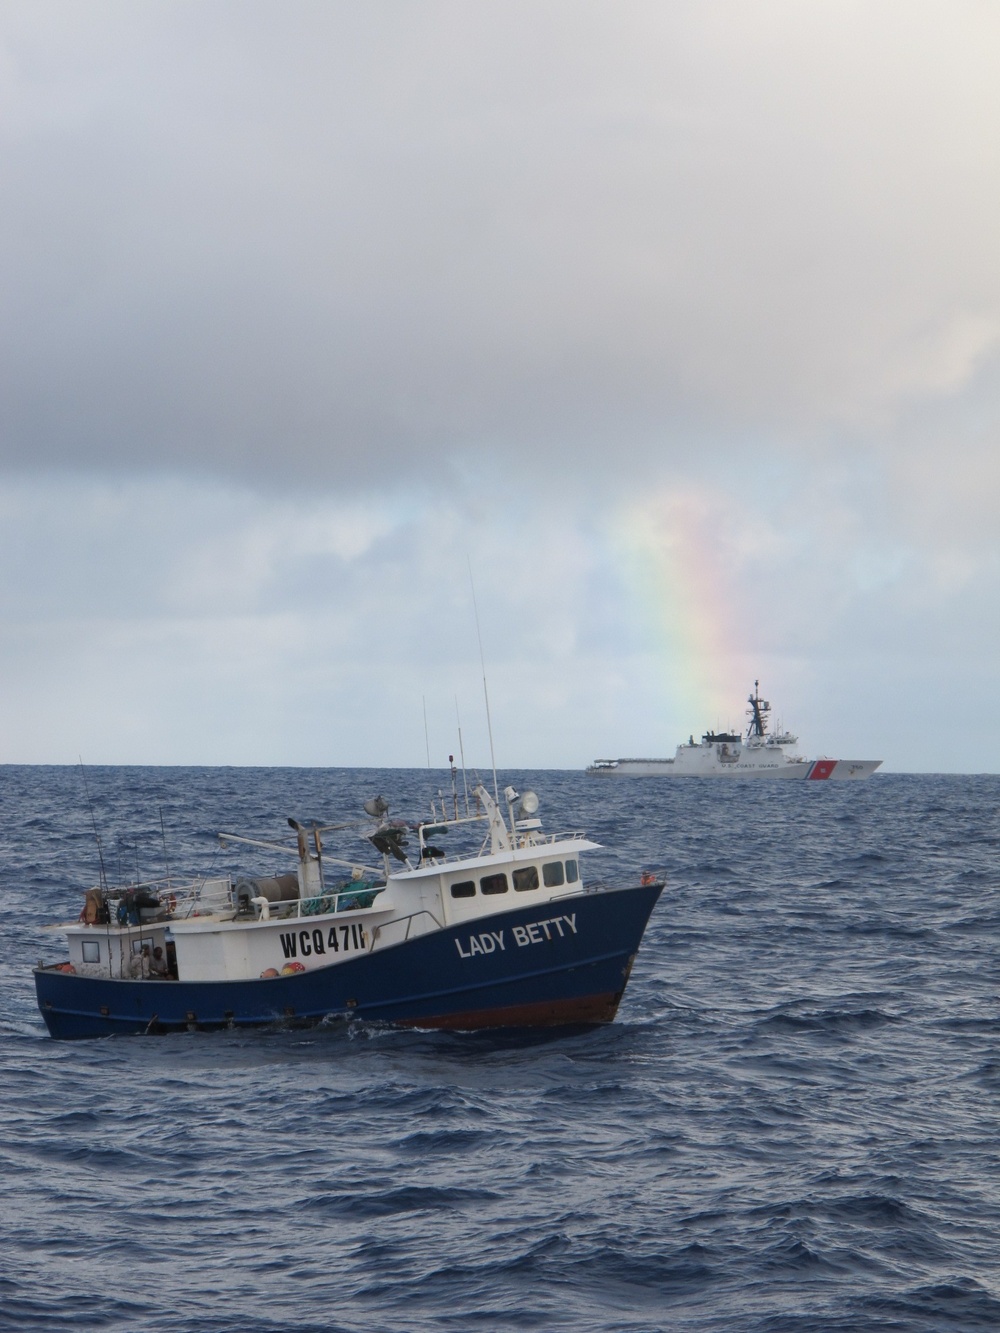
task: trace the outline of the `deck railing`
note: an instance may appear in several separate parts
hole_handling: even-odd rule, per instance
[[[396,918],[375,927],[371,934],[371,941],[368,951],[372,952],[378,943],[404,943],[410,938],[413,924],[418,918],[425,917],[429,918],[434,927],[438,929],[444,929],[442,922],[428,909],[422,909],[404,916]],[[390,941],[386,940],[386,934],[391,932],[401,934],[401,938]],[[420,930],[419,934],[428,933]]]
[[[100,890],[111,915],[110,925],[128,926],[133,929],[152,924],[187,919],[197,915],[237,913],[233,898],[233,881],[228,877],[216,877],[196,880],[166,877],[161,879]],[[269,917],[285,919],[358,911],[369,908],[386,886],[365,882],[358,885],[338,885],[310,898],[296,898],[269,903]],[[123,902],[130,916],[138,916],[138,920],[119,921],[116,914]],[[151,900],[158,900],[158,908]]]

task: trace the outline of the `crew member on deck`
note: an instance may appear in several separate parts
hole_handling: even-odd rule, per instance
[[[143,945],[139,952],[134,952],[129,961],[129,976],[134,979],[148,978],[150,974],[150,953],[148,945]]]

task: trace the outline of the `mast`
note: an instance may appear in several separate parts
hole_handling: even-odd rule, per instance
[[[747,716],[751,719],[747,729],[746,738],[749,742],[752,737],[764,738],[767,731],[767,716],[771,707],[769,702],[760,698],[759,691],[759,680],[754,681],[754,692],[747,698],[751,708],[747,711]]]

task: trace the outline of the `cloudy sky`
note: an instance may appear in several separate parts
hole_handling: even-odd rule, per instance
[[[990,0],[913,3],[519,0],[269,0],[5,0],[0,17],[0,762],[423,765],[444,763],[461,727],[469,764],[489,766],[473,583],[501,766],[578,767],[598,756],[667,754],[692,731],[739,722],[754,678],[808,753],[883,759],[890,770],[1000,772],[1000,8]]]

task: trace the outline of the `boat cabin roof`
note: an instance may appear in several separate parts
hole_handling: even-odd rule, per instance
[[[418,866],[394,869],[389,876],[394,880],[408,880],[412,878],[424,878],[469,869],[476,869],[491,865],[504,865],[513,861],[522,862],[540,861],[558,856],[598,849],[602,845],[582,836],[577,836],[550,841],[537,842],[495,852],[485,852],[477,856],[471,856],[458,854],[447,857],[427,859]]]

